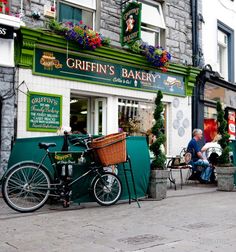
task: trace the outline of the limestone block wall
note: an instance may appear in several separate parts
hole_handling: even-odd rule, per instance
[[[14,126],[15,110],[15,106],[14,83],[14,68],[4,67],[0,67],[0,96],[2,103],[2,108],[0,112],[1,120],[1,126],[0,131],[1,129],[0,150],[0,179],[6,167],[8,159],[10,155],[11,149],[11,144],[13,139],[14,133]]]
[[[163,8],[163,12],[167,28],[165,32],[165,45],[163,45],[173,56],[172,62],[191,65],[192,63],[192,32],[191,15],[190,0],[167,0],[161,1]],[[120,25],[121,7],[113,0],[97,0],[96,19],[95,27],[105,36],[111,38],[112,44],[116,46],[120,47]],[[23,20],[28,27],[43,27],[48,19],[43,16],[44,5],[49,2],[53,3],[53,0],[23,0],[23,11],[24,15]],[[13,13],[20,13],[20,0],[12,0],[11,9]],[[38,11],[42,14],[39,20],[36,20],[31,17],[32,11]]]

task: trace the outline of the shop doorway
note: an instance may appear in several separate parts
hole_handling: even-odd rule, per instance
[[[106,106],[107,102],[106,98],[94,97],[86,97],[82,96],[72,95],[70,101],[70,127],[72,128],[72,132],[76,134],[83,134],[102,135],[106,135],[107,131],[107,110]]]

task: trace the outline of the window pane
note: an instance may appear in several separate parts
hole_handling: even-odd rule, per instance
[[[73,19],[73,7],[62,3],[59,3],[59,22],[63,22],[72,21]]]
[[[141,19],[143,23],[150,25],[159,27],[164,29],[166,28],[165,25],[163,16],[162,11],[158,8],[162,8],[161,7],[160,5],[154,6],[156,7],[142,3],[142,17]]]
[[[148,43],[149,44],[154,46],[156,45],[160,45],[160,41],[159,36],[160,38],[160,34],[159,32],[155,32],[153,31],[147,30],[144,28],[142,28],[141,31],[141,37],[143,41]]]
[[[89,11],[82,10],[82,17],[83,23],[92,28],[93,28],[93,12],[89,12]]]
[[[153,104],[149,103],[131,100],[123,99],[119,99],[118,105],[119,117],[119,126],[120,130],[133,134],[144,135],[148,132],[147,131],[151,129],[153,122],[153,112],[154,108]]]
[[[59,22],[72,22],[75,24],[82,20],[84,24],[89,25],[87,26],[93,27],[93,13],[92,11],[82,10],[84,9],[74,7],[66,4],[60,3],[59,4]]]

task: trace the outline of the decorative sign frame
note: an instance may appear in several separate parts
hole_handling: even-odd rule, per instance
[[[36,92],[30,92],[28,93],[27,102],[27,131],[50,132],[56,132],[61,125],[62,123],[62,96],[60,95],[49,94]]]
[[[141,14],[142,4],[140,3],[132,2],[127,5],[127,6],[122,13],[121,20],[121,35],[120,39],[121,41],[121,45],[123,46],[127,44],[131,44],[135,41],[141,38]]]

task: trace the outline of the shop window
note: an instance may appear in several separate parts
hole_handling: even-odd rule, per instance
[[[58,10],[59,16],[58,15],[59,22],[71,22],[75,24],[80,23],[78,22],[83,21],[83,23],[93,28],[94,28],[94,17],[95,11],[94,9],[84,8],[86,7],[71,4],[67,4],[60,2],[59,3],[59,12]]]
[[[234,82],[234,31],[229,27],[222,23],[222,22],[218,21],[217,40],[217,60],[218,70],[221,75],[225,80],[229,81]]]
[[[162,10],[162,7],[160,3],[156,3],[153,5],[148,4],[144,1],[143,0],[142,7],[142,14],[141,21],[142,19],[141,26],[141,36],[142,40],[149,43],[149,44],[154,46],[164,44],[164,32],[166,28]]]
[[[70,101],[70,126],[72,130],[72,133],[77,134],[86,134],[87,132],[87,125],[88,107],[88,99],[84,98],[82,98],[72,97]]]

